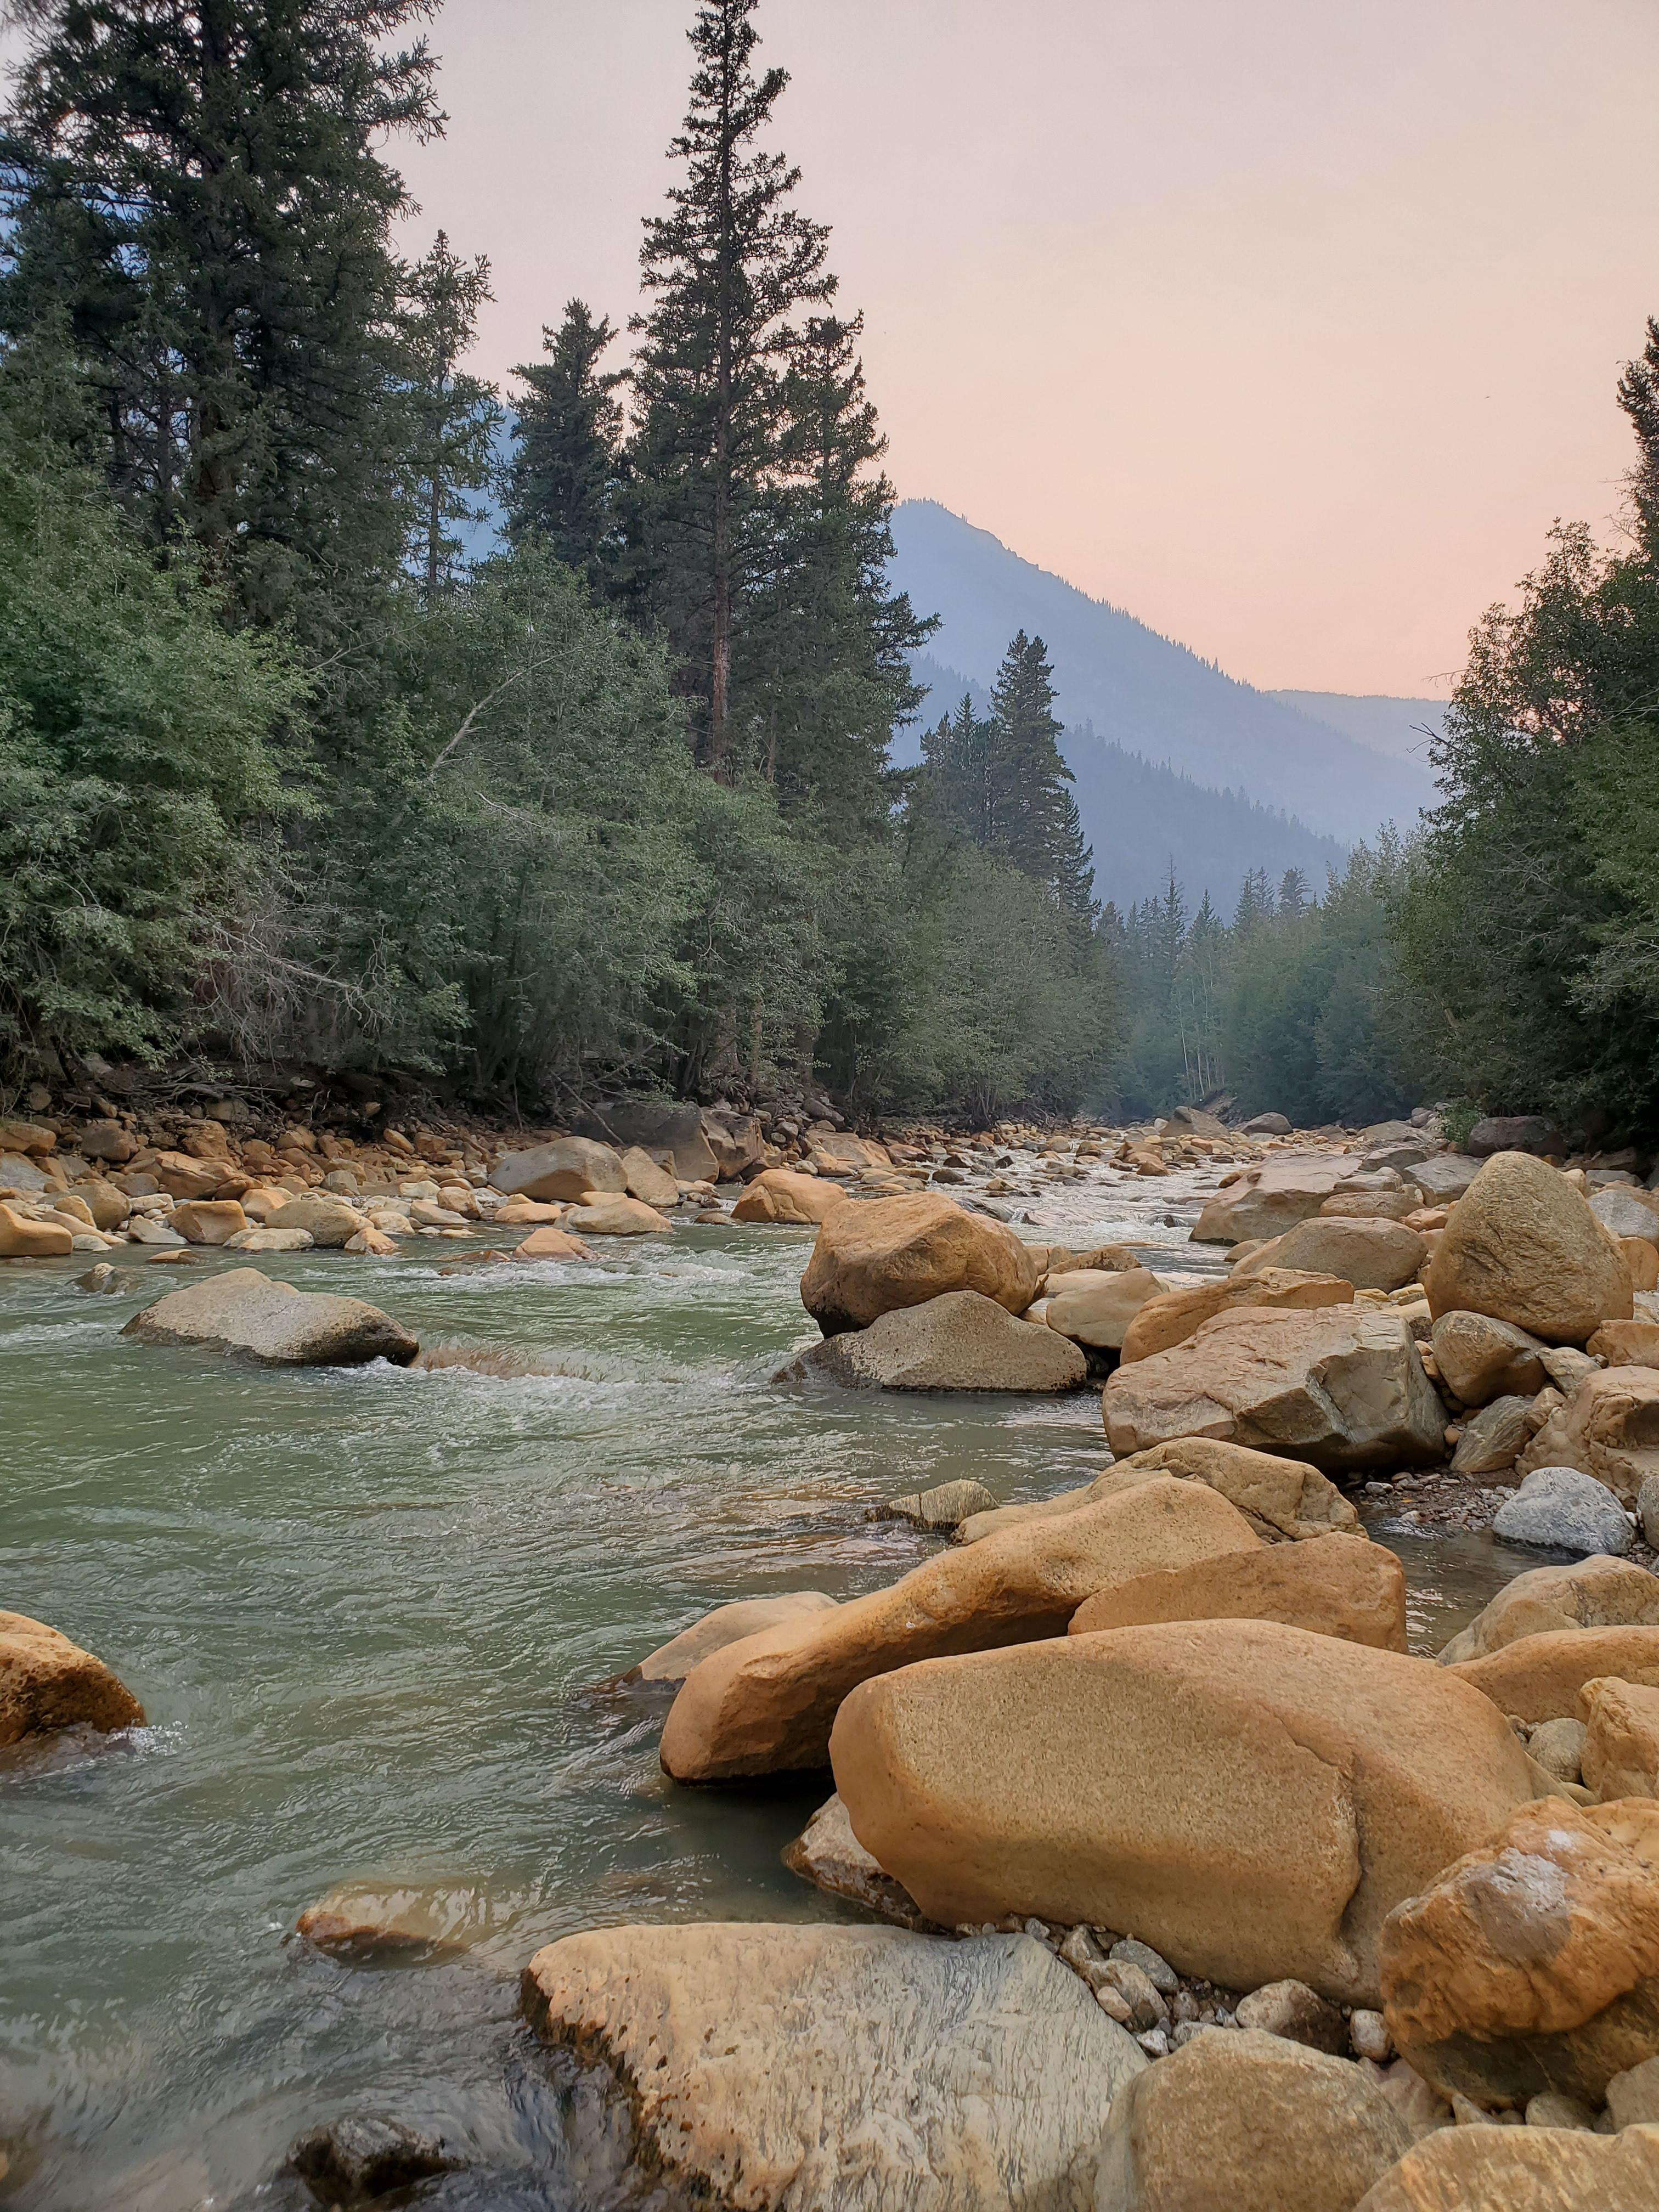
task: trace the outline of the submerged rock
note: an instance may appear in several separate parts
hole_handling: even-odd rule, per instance
[[[1146,2065],[1134,2043],[1042,1945],[1018,1934],[949,1942],[895,1929],[749,1924],[617,1928],[565,1938],[537,1954],[524,1978],[531,2025],[582,2075],[570,2105],[572,2179],[583,2203],[610,2202],[627,2169],[644,2169],[664,2203],[744,2208],[747,2212],[942,2212],[942,2207],[1081,2207],[1087,2167],[1117,2093]]]
[[[104,1662],[46,1624],[15,1613],[0,1612],[0,1746],[13,1743],[27,1735],[80,1725],[108,1733],[143,1724],[145,1715],[138,1701]]]
[[[295,1933],[316,1948],[346,1960],[368,1962],[379,1959],[423,1959],[464,1951],[472,1916],[471,1896],[435,1885],[359,1882],[339,1885],[299,1916]]]
[[[1058,1392],[1081,1388],[1087,1377],[1086,1359],[1077,1344],[1049,1329],[1016,1318],[996,1301],[964,1289],[884,1314],[866,1328],[830,1337],[804,1355],[805,1363],[850,1386],[907,1390]]]
[[[929,1531],[952,1531],[971,1517],[996,1510],[997,1501],[985,1486],[971,1480],[959,1479],[933,1486],[927,1491],[898,1497],[879,1509],[872,1509],[872,1518],[904,1520]]]
[[[237,1268],[167,1295],[130,1321],[121,1333],[149,1343],[209,1348],[241,1354],[264,1364],[359,1365],[381,1358],[400,1366],[411,1364],[420,1349],[416,1340],[383,1311],[362,1301],[328,1294],[301,1293],[251,1268]]]
[[[287,2165],[308,2187],[321,2206],[343,2208],[365,2205],[432,2177],[454,2169],[456,2162],[445,2154],[441,2139],[422,2133],[399,2121],[380,2115],[353,2115],[312,2130],[295,2142],[289,2153]]]

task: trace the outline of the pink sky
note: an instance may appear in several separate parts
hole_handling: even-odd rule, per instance
[[[1036,560],[1261,685],[1429,693],[1460,663],[1468,624],[1535,562],[1558,513],[1608,524],[1629,452],[1611,386],[1659,301],[1658,9],[1641,0],[763,0],[763,58],[791,70],[776,140],[804,167],[803,204],[831,225],[844,304],[867,313],[866,362],[901,495],[935,497]],[[434,27],[451,125],[444,143],[403,155],[430,227],[493,258],[498,301],[484,327],[479,366],[496,374],[531,355],[573,292],[621,322],[635,303],[639,221],[668,179],[663,149],[684,106],[691,0],[448,0]]]

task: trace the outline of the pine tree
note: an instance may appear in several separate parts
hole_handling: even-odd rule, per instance
[[[1629,481],[1638,534],[1650,557],[1659,552],[1659,320],[1650,316],[1647,321],[1643,355],[1626,365],[1618,386],[1618,400],[1638,439],[1638,458],[1630,473]]]
[[[447,526],[477,518],[465,494],[480,489],[489,481],[494,440],[503,414],[492,386],[459,369],[459,362],[476,335],[478,311],[490,297],[488,260],[463,261],[453,253],[445,232],[439,232],[431,252],[406,273],[400,323],[411,425],[410,454],[417,491],[413,559],[428,602],[452,582],[461,544]]]
[[[965,694],[954,716],[946,714],[922,739],[923,768],[918,782],[915,811],[920,822],[934,834],[951,842],[969,844],[987,851],[992,847],[994,830],[993,790],[995,730],[994,720],[976,715],[970,696]]]
[[[431,135],[441,126],[427,46],[388,43],[431,9],[431,0],[20,0],[11,11],[29,40],[0,153],[0,211],[10,222],[0,324],[13,339],[65,314],[107,432],[106,471],[154,545],[188,535],[232,582],[246,617],[275,621],[322,575],[355,577],[394,570],[404,546],[404,462],[396,447],[394,331],[398,270],[388,233],[408,204],[402,179],[374,149],[388,131]]]
[[[641,280],[653,304],[629,325],[642,339],[633,372],[637,408],[629,505],[636,586],[647,613],[664,628],[681,666],[681,684],[693,702],[697,756],[715,775],[729,779],[755,738],[733,696],[733,646],[750,592],[769,552],[769,480],[778,462],[784,403],[782,380],[795,341],[790,318],[831,300],[836,284],[826,270],[827,232],[792,204],[800,172],[757,143],[788,79],[781,69],[755,74],[755,0],[708,0],[689,33],[696,59],[684,128],[670,153],[685,165],[684,180],[669,191],[669,213],[647,220]]]
[[[1257,867],[1245,873],[1234,916],[1233,934],[1236,940],[1243,943],[1273,917],[1275,910],[1273,892],[1265,868]]]
[[[518,406],[508,487],[508,528],[515,540],[538,533],[557,560],[585,576],[592,590],[600,593],[615,580],[618,547],[616,497],[620,477],[623,418],[617,392],[627,380],[627,372],[600,366],[617,334],[607,318],[595,319],[585,301],[571,299],[558,329],[544,328],[544,361],[520,365],[514,373],[526,387]]]
[[[1282,921],[1294,921],[1300,918],[1310,904],[1310,891],[1305,874],[1299,868],[1292,867],[1285,872],[1279,884],[1277,901],[1277,916]]]
[[[996,759],[991,790],[991,843],[1033,878],[1054,887],[1074,921],[1086,927],[1092,918],[1092,856],[1085,842],[1071,791],[1072,774],[1059,748],[1064,727],[1054,710],[1053,670],[1041,637],[1028,637],[1022,629],[1010,643],[993,690],[993,718],[996,731]]]

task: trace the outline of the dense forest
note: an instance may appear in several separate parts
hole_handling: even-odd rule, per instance
[[[390,149],[442,130],[427,0],[21,0],[26,42],[0,146],[0,1081],[65,1081],[86,1055],[388,1072],[543,1112],[620,1086],[703,1096],[812,1081],[857,1110],[1155,1109],[1221,1088],[1306,1120],[1374,1117],[1433,1093],[1614,1123],[1652,1121],[1659,1079],[1654,749],[1659,684],[1659,333],[1620,389],[1641,442],[1629,544],[1612,555],[1568,529],[1514,611],[1486,617],[1439,752],[1444,804],[1414,844],[1382,838],[1324,886],[1249,878],[1233,918],[1184,908],[1176,855],[1166,897],[1120,914],[1079,832],[1042,640],[1012,638],[988,708],[925,701],[910,668],[933,624],[888,582],[893,495],[852,313],[775,132],[787,76],[759,60],[755,0],[711,0],[695,12],[690,100],[665,206],[644,221],[639,311],[626,327],[571,300],[503,394],[465,370],[489,269],[441,234],[414,260],[398,251],[410,204]],[[469,562],[462,532],[483,495],[505,509],[500,550]],[[890,765],[893,728],[921,720],[921,765]]]

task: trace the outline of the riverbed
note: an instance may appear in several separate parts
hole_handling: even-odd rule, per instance
[[[489,1240],[419,1242],[380,1261],[317,1253],[258,1262],[301,1288],[349,1289],[404,1321],[426,1345],[483,1348],[499,1370],[281,1372],[124,1340],[124,1322],[186,1273],[134,1265],[135,1289],[102,1297],[74,1287],[86,1261],[0,1267],[0,1607],[48,1620],[106,1659],[144,1702],[149,1725],[118,1740],[48,1739],[0,1753],[0,2136],[14,2160],[0,2199],[39,2212],[167,2212],[306,2202],[271,2178],[296,2135],[349,2110],[381,2111],[439,2134],[467,2168],[422,2203],[511,2209],[567,2205],[545,2069],[516,2020],[516,1975],[540,1942],[598,1921],[836,1917],[840,1908],[784,1871],[778,1855],[828,1789],[823,1780],[712,1793],[671,1788],[656,1761],[662,1703],[604,1686],[690,1620],[724,1600],[811,1588],[842,1599],[895,1578],[938,1545],[867,1510],[888,1498],[968,1474],[1008,1503],[1077,1486],[1106,1462],[1096,1392],[1055,1401],[860,1393],[776,1377],[815,1334],[796,1295],[812,1231],[689,1225],[673,1237],[607,1243],[598,1265],[455,1267]],[[1207,1175],[1139,1185],[1101,1173],[1026,1207],[1018,1231],[1036,1242],[1133,1242],[1166,1270],[1215,1272],[1219,1256],[1185,1243]],[[338,1964],[291,1936],[295,1917],[337,1883],[410,1884],[439,1891],[457,1948],[424,1963],[368,1969]],[[1416,1648],[1434,1649],[1529,1559],[1472,1537],[1437,1543],[1395,1528],[1382,1512],[1375,1529],[1407,1559]]]

